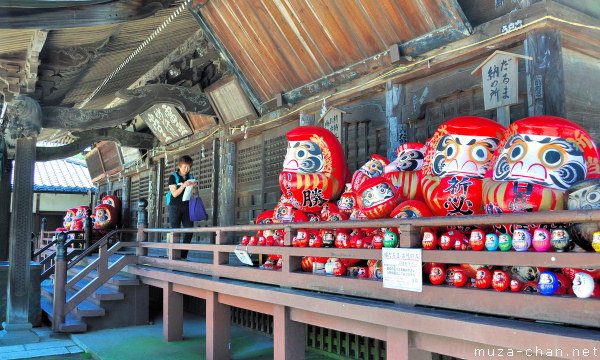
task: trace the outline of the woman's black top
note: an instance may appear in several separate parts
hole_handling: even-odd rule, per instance
[[[190,179],[190,174],[188,173],[184,178],[178,171],[177,173],[178,181],[176,181],[174,174],[171,174],[168,181],[168,185],[177,185],[177,190],[186,181]],[[185,202],[182,202],[183,195],[185,191],[183,191],[177,197],[171,196],[171,198],[169,206],[178,206],[183,204]],[[189,204],[189,201],[186,201],[185,204]]]

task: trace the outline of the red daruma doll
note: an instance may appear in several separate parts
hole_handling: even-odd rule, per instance
[[[457,216],[478,214],[482,212],[482,183],[491,159],[505,128],[496,122],[488,119],[470,116],[466,116],[453,119],[442,124],[433,135],[428,145],[423,166],[421,170],[421,183],[424,199],[435,216]]]
[[[539,211],[561,210],[565,209],[565,192],[573,185],[583,180],[600,177],[600,166],[598,162],[598,152],[592,138],[584,129],[572,122],[561,118],[550,116],[533,116],[512,123],[503,136],[491,160],[491,164],[486,173],[483,186],[484,205],[486,213],[534,212]]]
[[[301,126],[287,133],[288,146],[283,165],[283,170],[279,177],[280,186],[283,193],[281,202],[289,204],[296,209],[311,213],[320,213],[322,206],[327,202],[337,199],[344,187],[346,178],[348,172],[342,148],[336,136],[328,130],[317,126]]]

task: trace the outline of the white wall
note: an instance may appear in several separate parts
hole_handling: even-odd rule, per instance
[[[89,198],[87,194],[66,194],[44,193],[34,193],[33,210],[34,213],[42,211],[51,211],[66,212],[67,209],[71,208],[75,208],[81,205],[89,205]],[[39,209],[37,209],[38,199],[39,196]]]

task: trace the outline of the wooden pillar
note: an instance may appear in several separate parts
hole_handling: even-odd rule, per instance
[[[387,329],[386,350],[386,360],[412,360],[409,356],[409,345],[408,330],[388,327]]]
[[[0,206],[0,261],[7,261],[9,252],[10,223],[11,215],[10,209],[11,199],[11,188],[10,184],[12,167],[11,162],[7,160],[4,164],[1,160],[0,163],[0,204],[6,204],[6,206]],[[6,153],[3,150],[4,144],[2,140],[0,140],[0,151],[5,157]]]
[[[219,206],[219,188],[220,180],[219,178],[220,172],[216,171],[212,171],[212,203],[212,213],[210,214],[211,220],[211,226],[218,226]],[[218,138],[214,138],[212,145],[212,155],[213,165],[214,169],[220,169],[220,142]],[[215,241],[214,234],[212,240]]]
[[[173,283],[169,282],[163,289],[163,339],[166,341],[179,341],[183,339],[183,295],[174,291],[173,290]]]
[[[401,123],[401,98],[403,94],[403,86],[399,84],[394,84],[389,80],[386,85],[386,124],[387,158],[393,161],[396,157],[396,149],[401,145],[408,141],[407,134],[407,125]]]
[[[120,223],[126,228],[134,224],[135,219],[131,219],[131,207],[132,205],[130,201],[131,185],[131,178],[129,176],[122,178],[121,208],[121,212],[119,215],[120,219]],[[152,181],[149,181],[149,184],[152,184]],[[148,193],[151,194],[151,192]]]
[[[32,222],[33,188],[34,168],[36,157],[36,138],[30,137],[26,138],[18,138],[16,147],[13,194],[13,213],[10,224],[9,264],[6,320],[3,324],[4,329],[0,335],[0,344],[20,344],[39,341],[39,337],[31,331],[32,325],[29,321],[29,296],[31,243],[30,238]]]
[[[148,202],[144,199],[139,199],[138,203],[137,226],[137,242],[144,242],[148,241],[148,233],[143,231],[147,228],[148,222],[148,214],[146,208],[148,206]],[[147,248],[137,247],[136,250],[136,256],[147,256],[148,250]]]
[[[156,200],[154,207],[150,208],[154,210],[152,215],[150,215],[149,220],[149,228],[158,228],[162,227],[163,206],[166,201],[166,196],[165,198],[166,191],[163,187],[163,179],[165,168],[163,160],[158,160],[155,165],[156,173],[151,179],[155,179],[156,186],[155,193]],[[150,236],[150,241],[157,242],[161,242],[161,234],[153,233]]]
[[[528,112],[529,116],[544,115],[549,115],[562,117],[566,117],[565,93],[563,63],[562,58],[562,45],[560,31],[556,30],[535,30],[527,33],[525,44],[525,54],[534,58],[532,61],[526,61],[528,96],[528,101],[529,105]]]
[[[218,225],[221,226],[235,225],[235,214],[234,210],[235,204],[235,186],[236,182],[235,175],[236,151],[236,145],[234,142],[223,140],[220,145],[220,154],[219,159],[220,167],[212,170],[219,173],[219,181],[218,185],[219,189],[218,206]],[[231,243],[234,233],[228,233],[228,243]]]
[[[282,305],[277,305],[274,307],[273,322],[274,352],[274,359],[278,360],[300,360],[305,358],[305,347],[306,343],[305,334],[305,324],[291,320],[290,315],[290,308]]]
[[[229,359],[230,351],[230,306],[218,303],[218,293],[212,292],[206,297],[206,360],[212,360]]]

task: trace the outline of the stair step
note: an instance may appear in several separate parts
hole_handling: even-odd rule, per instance
[[[116,287],[121,286],[132,286],[139,285],[140,281],[134,276],[117,274],[107,281],[107,284],[115,285]],[[79,272],[85,268],[85,266],[74,265],[69,271],[70,271],[68,279],[70,279],[74,276]],[[92,270],[85,278],[95,278],[97,275],[97,270]]]
[[[84,300],[78,305],[74,311],[74,314],[78,317],[88,317],[105,316],[105,309],[93,302],[88,300]],[[53,290],[54,292],[53,284],[49,283],[42,283],[41,287],[42,289],[42,293],[46,299],[53,299]],[[76,292],[69,290],[66,294],[67,299],[73,296]]]
[[[124,299],[124,294],[113,287],[113,285],[106,285],[106,284],[99,287],[91,296],[93,298],[99,300],[120,300]],[[89,280],[83,279],[73,285],[70,289],[76,292],[80,290],[86,286],[91,282]]]
[[[64,323],[59,325],[59,331],[64,332],[76,333],[77,332],[83,332],[87,331],[87,325],[72,314],[66,314]],[[53,305],[52,301],[46,298],[42,297],[41,300],[41,306],[42,310],[46,313],[50,321],[53,322]]]

